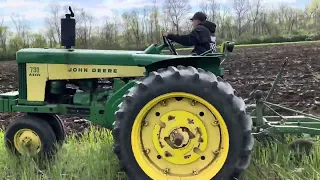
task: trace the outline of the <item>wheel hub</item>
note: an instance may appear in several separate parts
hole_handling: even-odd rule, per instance
[[[39,152],[40,152],[41,146],[41,141],[39,136],[33,131],[29,129],[21,129],[15,134],[14,139],[14,143],[15,147],[19,153],[24,155],[25,154],[34,155]]]
[[[139,111],[145,115],[143,115],[138,126],[134,125],[132,131],[138,134],[132,133],[132,147],[138,163],[143,164],[141,168],[149,172],[152,177],[158,177],[155,179],[179,179],[183,177],[186,179],[192,179],[196,176],[206,179],[206,177],[213,177],[218,172],[225,162],[229,149],[228,145],[229,141],[228,131],[221,116],[217,110],[200,98],[189,94],[181,93],[169,93],[171,94],[161,96],[152,102],[153,104],[149,106],[147,104],[148,109]],[[151,175],[154,171],[157,175]]]
[[[155,125],[153,131],[153,143],[155,148],[161,157],[173,164],[188,164],[193,162],[200,158],[200,155],[194,152],[198,148],[201,152],[206,148],[207,144],[207,136],[206,129],[204,125],[198,117],[191,113],[186,111],[181,111],[170,111],[160,117],[161,124]]]
[[[167,143],[173,148],[181,148],[185,146],[189,143],[190,139],[190,137],[188,133],[189,131],[189,129],[182,127],[176,129],[171,132],[169,137],[170,139],[170,143]],[[168,138],[167,136],[165,139]]]

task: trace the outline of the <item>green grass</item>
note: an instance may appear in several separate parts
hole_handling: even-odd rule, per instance
[[[54,180],[60,180],[64,179],[71,180],[94,180],[105,179],[109,180],[118,179],[124,179],[123,173],[119,173],[118,162],[113,153],[112,146],[111,147],[113,141],[110,132],[103,130],[98,131],[94,129],[91,131],[87,131],[82,138],[77,139],[73,136],[69,137],[68,140],[57,154],[56,158],[50,161],[45,161],[38,163],[27,158],[18,159],[14,156],[8,153],[7,152],[3,144],[3,132],[0,136],[1,141],[0,150],[0,179],[20,180],[35,180],[39,179]]]
[[[250,180],[256,179],[271,180],[279,179],[302,180],[312,180],[320,179],[320,153],[318,145],[316,144],[313,155],[309,156],[296,157],[296,154],[290,151],[287,144],[279,144],[274,144],[270,147],[262,147],[256,144],[254,151],[252,160],[251,165],[245,174],[245,179]]]
[[[3,133],[0,133],[0,179],[17,180],[35,180],[40,179],[49,180],[59,180],[63,179],[70,180],[96,180],[101,179],[114,180],[125,180],[124,174],[119,172],[118,161],[112,150],[112,145],[113,141],[110,132],[106,130],[98,130],[94,128],[85,133],[83,137],[78,140],[72,135],[63,147],[59,152],[54,160],[38,163],[27,158],[23,158],[19,159],[7,152],[3,144]],[[268,148],[264,148],[256,144],[251,165],[244,175],[244,179],[249,180],[264,179],[262,180],[288,179],[292,179],[296,180],[301,179],[311,180],[320,179],[320,152],[317,146],[315,152],[310,158],[306,156],[300,160],[290,160],[293,156],[288,150],[287,145],[281,144],[276,144]]]

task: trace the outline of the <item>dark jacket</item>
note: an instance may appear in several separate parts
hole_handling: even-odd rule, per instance
[[[214,35],[216,28],[216,24],[208,21],[204,21],[195,27],[193,31],[190,34],[186,35],[180,35],[168,34],[167,38],[184,46],[194,46],[192,53],[201,54],[211,49],[210,43],[212,43],[212,41],[211,37],[216,35]]]

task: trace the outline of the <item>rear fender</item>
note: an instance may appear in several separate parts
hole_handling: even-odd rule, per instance
[[[223,76],[223,70],[220,66],[221,60],[222,55],[206,56],[183,56],[161,55],[154,55],[152,56],[149,55],[145,56],[141,56],[135,59],[138,65],[140,65],[145,66],[147,74],[153,71],[155,71],[161,68],[165,68],[171,66],[176,66],[180,65],[185,66],[192,66],[196,68],[201,68],[207,71],[211,71],[213,73],[217,76]],[[145,58],[149,57],[149,59],[148,60]]]

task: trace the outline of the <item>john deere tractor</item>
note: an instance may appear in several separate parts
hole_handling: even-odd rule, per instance
[[[223,68],[219,65],[233,49],[233,44],[229,42],[222,43],[220,53],[207,52],[201,55],[178,55],[172,43],[163,36],[163,45],[153,44],[143,51],[89,50],[75,48],[75,23],[74,14],[69,7],[71,13],[61,20],[62,49],[32,48],[19,50],[16,54],[16,60],[18,65],[19,85],[18,91],[0,94],[0,112],[21,112],[25,115],[14,120],[7,128],[5,134],[5,141],[8,148],[18,155],[46,156],[52,157],[65,140],[65,133],[63,124],[58,115],[67,115],[82,116],[94,123],[112,130],[114,141],[114,152],[119,159],[121,169],[126,173],[129,179],[143,180],[148,179],[163,180],[188,179],[228,179],[239,178],[241,172],[249,166],[250,156],[254,141],[251,132],[251,120],[246,113],[244,101],[235,95],[232,87],[223,80]],[[169,49],[171,55],[161,53],[165,48]]]

